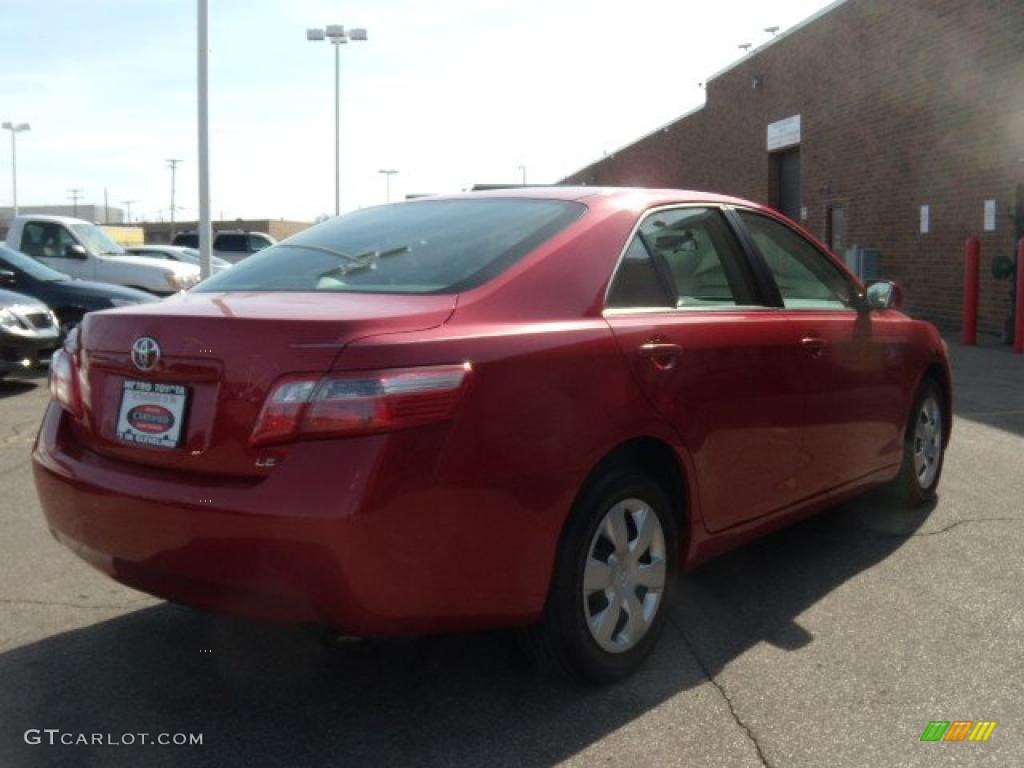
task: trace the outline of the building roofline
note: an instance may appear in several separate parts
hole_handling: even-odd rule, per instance
[[[675,124],[698,113],[706,107],[707,84],[743,64],[769,47],[783,40],[848,2],[848,0],[835,0],[833,2],[746,53],[744,56],[712,74],[704,80],[705,98],[703,103],[638,137],[597,159],[577,169],[563,178],[574,176],[657,134],[666,130]]]
[[[751,49],[740,58],[724,67],[706,78],[705,85],[744,63],[765,50],[806,27],[849,1],[847,0],[833,0],[835,1],[817,11],[799,22],[776,35],[755,48]]]

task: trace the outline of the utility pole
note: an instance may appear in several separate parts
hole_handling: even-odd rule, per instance
[[[526,165],[521,164],[517,166],[521,173],[522,185],[526,187]]]
[[[106,187],[104,187],[104,223],[109,225],[110,221],[110,214],[108,198],[108,191]]]
[[[134,200],[126,200],[120,202],[125,208],[125,219],[126,223],[131,223],[131,206]]]
[[[68,196],[73,204],[73,215],[76,219],[78,216],[78,202],[82,197],[82,188],[73,188],[68,190]]]
[[[175,215],[176,205],[175,201],[176,187],[176,168],[183,160],[173,158],[166,160],[167,164],[171,171],[171,191],[170,214],[170,240],[173,241],[175,234]]]

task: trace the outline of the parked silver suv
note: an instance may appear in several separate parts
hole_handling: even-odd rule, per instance
[[[253,253],[275,244],[277,240],[265,233],[235,230],[214,232],[213,249],[213,255],[232,263],[237,263]],[[198,233],[194,231],[178,233],[174,238],[172,245],[198,249]]]

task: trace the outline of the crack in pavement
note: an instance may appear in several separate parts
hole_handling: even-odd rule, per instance
[[[725,702],[733,720],[744,732],[754,748],[761,763],[766,768],[773,768],[772,764],[767,758],[760,743],[750,727],[739,717],[732,700],[727,693],[723,685],[717,680],[698,653],[695,646],[671,614],[668,619],[699,666],[710,684],[714,687]]]
[[[907,539],[942,535],[962,525],[973,523],[1006,522],[1020,522],[1023,518],[1003,517],[992,517],[988,518],[967,518],[958,520],[936,530],[908,533],[876,533],[864,528],[853,526],[852,530],[864,532],[862,539],[875,540]],[[827,541],[844,541],[846,538],[828,538]]]

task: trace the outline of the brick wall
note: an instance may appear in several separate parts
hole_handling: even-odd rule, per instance
[[[881,248],[883,274],[903,284],[908,308],[950,327],[960,323],[964,239],[973,234],[983,239],[980,318],[981,330],[1000,333],[1009,311],[1009,285],[991,277],[992,256],[1013,253],[1017,185],[1024,185],[1024,4],[1019,0],[850,0],[756,52],[707,83],[706,106],[565,179],[571,183],[693,188],[741,196],[776,205],[771,156],[766,149],[766,125],[792,115],[801,114],[801,205],[808,209],[804,225],[825,241],[828,206],[840,204],[846,208],[846,243]],[[997,201],[996,231],[983,233],[983,200]],[[919,206],[931,206],[931,233],[919,234]]]

